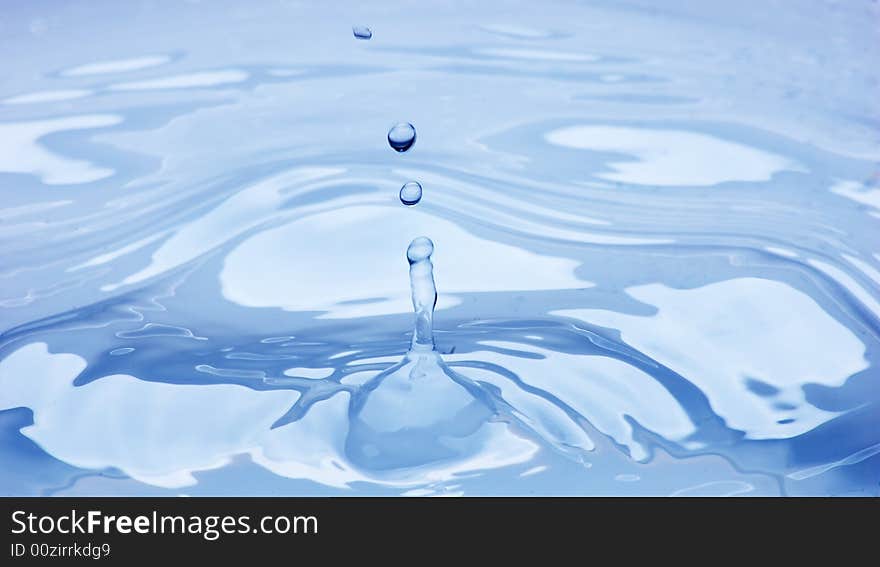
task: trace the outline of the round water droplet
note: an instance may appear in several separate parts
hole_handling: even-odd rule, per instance
[[[372,36],[372,32],[370,28],[365,26],[353,26],[352,30],[355,38],[362,40],[369,40]]]
[[[422,197],[422,187],[418,182],[410,181],[403,185],[400,190],[399,197],[401,202],[405,205],[412,206],[418,203]]]
[[[415,142],[416,138],[416,132],[414,127],[409,123],[397,123],[388,133],[388,141],[391,147],[398,152],[404,152],[411,148]]]
[[[410,244],[407,250],[407,259],[412,264],[426,260],[433,254],[434,248],[433,242],[428,237],[416,237]]]

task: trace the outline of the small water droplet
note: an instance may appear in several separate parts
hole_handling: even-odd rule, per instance
[[[388,141],[391,147],[398,152],[404,152],[411,148],[415,142],[416,138],[416,131],[412,124],[408,123],[397,123],[388,133]]]
[[[401,202],[405,205],[412,206],[418,203],[422,197],[422,187],[418,182],[410,181],[403,185],[400,190],[399,197]]]
[[[416,237],[410,244],[407,250],[407,258],[411,265],[412,264],[426,260],[433,254],[434,248],[433,242],[428,237]]]
[[[365,26],[353,26],[352,30],[355,38],[362,40],[369,40],[372,36],[372,32],[370,28]]]

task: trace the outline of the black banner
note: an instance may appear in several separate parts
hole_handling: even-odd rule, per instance
[[[285,557],[327,560],[359,553],[370,563],[428,553],[428,557],[472,549],[490,550],[494,557],[522,558],[522,553],[552,552],[654,553],[672,546],[685,553],[691,544],[716,545],[723,549],[770,546],[794,551],[805,546],[833,546],[839,540],[849,552],[873,540],[880,503],[877,499],[726,499],[560,498],[469,498],[447,499],[404,498],[0,498],[2,518],[2,565],[30,564],[34,562],[62,564],[83,560],[127,564],[144,561],[249,561]]]

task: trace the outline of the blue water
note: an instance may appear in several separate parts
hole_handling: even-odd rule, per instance
[[[317,494],[878,495],[880,488],[880,12],[876,2],[557,2],[105,2],[6,2],[0,11],[0,389],[0,494]],[[416,126],[419,141],[402,154],[389,147],[388,131],[401,121]],[[417,206],[402,205],[400,188],[411,180],[426,188]],[[353,36],[361,26],[372,30],[368,42]]]

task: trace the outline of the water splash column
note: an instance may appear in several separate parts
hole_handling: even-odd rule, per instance
[[[416,317],[411,347],[399,363],[379,373],[351,397],[350,424],[345,443],[345,456],[361,470],[391,478],[412,474],[417,468],[440,462],[447,466],[452,462],[465,461],[484,452],[489,439],[501,425],[490,423],[497,414],[494,403],[481,388],[468,378],[454,373],[444,362],[434,347],[432,321],[437,296],[433,276],[432,254],[435,247],[430,239],[422,236],[414,239],[407,248],[413,304]]]
[[[410,280],[413,304],[416,317],[411,349],[421,351],[434,351],[433,328],[433,313],[437,299],[437,294],[433,277],[433,265],[431,259],[434,248],[433,242],[428,237],[417,237],[410,244],[407,250],[407,256],[410,266]]]

